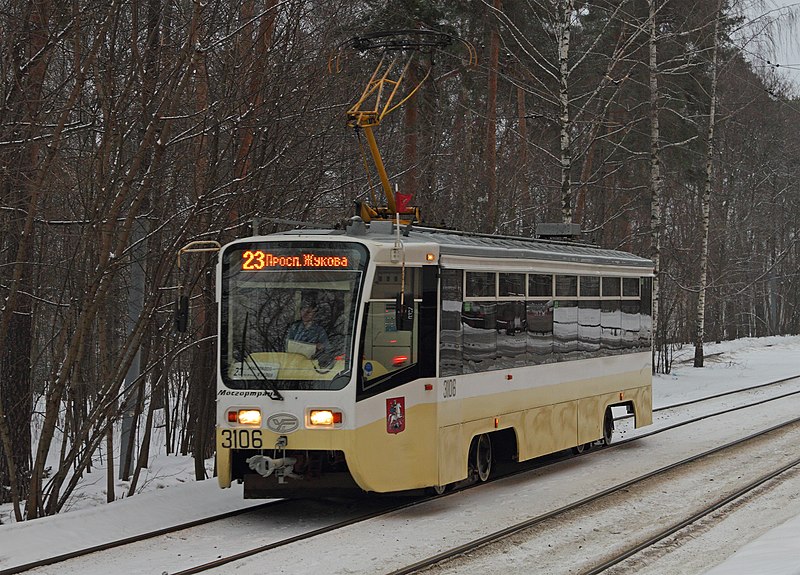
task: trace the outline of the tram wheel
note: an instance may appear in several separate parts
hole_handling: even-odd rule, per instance
[[[450,485],[435,485],[427,488],[430,494],[437,496],[443,495],[448,489]]]
[[[580,444],[572,448],[572,452],[576,455],[579,455],[591,449],[591,443],[583,443],[585,444]]]
[[[607,408],[604,416],[603,433],[602,444],[607,446],[611,444],[614,428],[614,421],[612,412],[611,408]]]
[[[491,473],[492,465],[492,448],[490,436],[486,434],[481,434],[473,440],[471,452],[471,470],[474,476],[481,482],[487,481]]]

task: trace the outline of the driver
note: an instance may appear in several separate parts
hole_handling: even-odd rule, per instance
[[[309,297],[304,297],[301,304],[300,311],[300,319],[292,323],[289,327],[286,338],[287,342],[287,350],[289,340],[304,343],[316,345],[316,351],[315,356],[319,356],[329,345],[328,337],[323,327],[315,320],[317,308],[316,301]]]

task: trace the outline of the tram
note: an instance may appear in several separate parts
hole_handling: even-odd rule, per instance
[[[368,224],[356,216],[346,230],[297,230],[236,240],[221,249],[217,265],[217,296],[219,308],[216,464],[221,488],[242,481],[246,498],[401,492],[426,488],[439,492],[462,481],[487,481],[499,457],[521,461],[572,448],[577,451],[611,440],[613,429],[612,407],[626,408],[638,427],[652,423],[651,350],[651,309],[652,261],[623,252],[570,242],[464,233],[375,220]]]

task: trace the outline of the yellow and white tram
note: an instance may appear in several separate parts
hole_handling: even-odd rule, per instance
[[[357,220],[346,231],[301,230],[238,240],[222,248],[217,269],[220,319],[216,441],[218,478],[222,488],[243,480],[245,498],[343,494],[349,490],[390,492],[446,486],[467,479],[486,480],[499,453],[520,461],[609,439],[613,428],[610,407],[626,406],[638,427],[652,422],[651,365],[651,304],[652,262],[630,254],[573,243],[481,235],[423,228],[401,230],[389,221],[373,221],[369,227]]]

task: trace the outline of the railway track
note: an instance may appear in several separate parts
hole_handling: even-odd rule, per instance
[[[800,466],[800,458],[795,458],[788,463],[755,479],[733,492],[704,507],[678,522],[648,537],[643,541],[631,546],[627,549],[617,553],[615,556],[584,572],[583,575],[596,575],[620,564],[635,555],[656,545],[689,526],[694,524],[715,512],[751,494],[766,483],[779,477]]]
[[[169,575],[185,575],[208,572],[227,564],[254,556],[304,540],[308,540],[380,516],[425,503],[427,499],[391,505],[384,509],[360,515],[297,535],[220,557],[186,569],[168,571]],[[480,548],[544,521],[553,516],[574,509],[649,478],[673,469],[675,464],[636,478],[589,498],[584,499],[546,515],[537,516],[491,535],[452,549],[408,567],[392,572],[394,574],[419,572],[429,566],[465,553],[472,549]],[[129,544],[169,533],[237,515],[242,513],[231,513],[188,524],[141,535],[10,569],[0,571],[0,575],[11,575],[43,565],[50,565],[98,551]],[[747,404],[698,417],[639,436],[614,443],[609,449],[708,418],[748,408],[751,404]],[[743,390],[739,390],[665,407],[660,409],[681,407],[689,403],[698,403],[719,397],[779,384],[795,378],[785,378]],[[747,440],[752,440],[755,435],[704,453],[692,459],[704,457]],[[800,392],[800,390],[756,402],[752,405],[758,405],[768,401],[774,401]],[[264,504],[258,508],[287,503],[275,501]],[[522,474],[530,472],[529,468],[516,472]],[[691,460],[687,460],[675,465],[685,465]],[[542,469],[541,463],[536,469]]]
[[[275,500],[244,509],[235,510],[183,523],[144,533],[138,534],[65,553],[18,565],[0,570],[0,575],[16,575],[40,567],[52,565],[72,559],[79,558],[94,553],[128,545],[202,525],[206,525],[213,522],[239,516],[259,510],[285,505],[287,500]]]
[[[800,417],[663,467],[549,512],[499,530],[386,574],[391,575],[408,575],[421,573],[434,566],[442,566],[447,561],[458,558],[503,541],[515,535],[548,522],[558,522],[563,529],[564,517],[583,510],[602,501],[666,474],[674,472],[708,458],[789,428],[800,430]],[[776,469],[764,474],[733,491],[692,512],[678,521],[616,552],[612,556],[586,569],[577,571],[583,575],[596,575],[621,563],[636,554],[651,547],[727,505],[749,494],[767,482],[800,466],[800,457],[792,460]],[[436,573],[448,571],[445,567]]]

